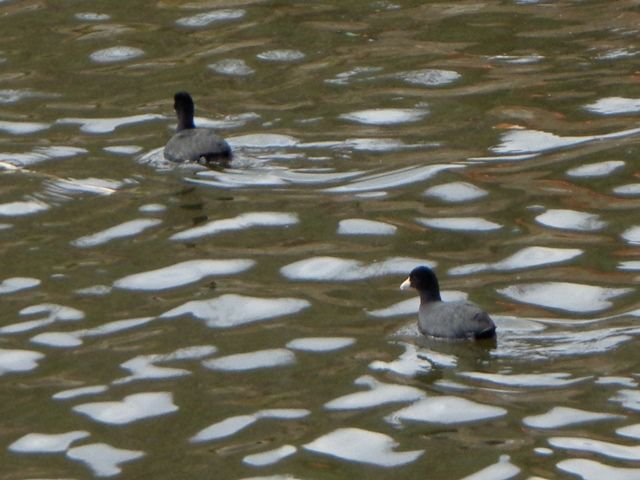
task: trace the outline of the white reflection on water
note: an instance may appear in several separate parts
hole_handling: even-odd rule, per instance
[[[591,355],[611,351],[623,344],[631,341],[638,332],[630,328],[606,328],[602,329],[581,331],[583,330],[552,333],[533,334],[518,336],[505,336],[501,342],[498,349],[492,354],[497,357],[506,357],[529,359],[539,359],[563,356],[576,356]]]
[[[625,230],[622,234],[622,238],[626,241],[632,244],[640,244],[640,226],[634,226]]]
[[[600,230],[606,226],[607,222],[601,220],[599,215],[590,213],[566,209],[549,209],[544,213],[537,216],[535,220],[539,223],[553,228],[573,230],[584,231],[595,231]]]
[[[127,424],[147,418],[168,414],[178,410],[178,406],[173,403],[173,395],[169,392],[148,392],[125,396],[122,401],[114,401],[96,402],[77,405],[73,407],[73,411],[83,414],[95,421],[107,424],[116,425],[122,425]]]
[[[14,165],[20,167],[24,167],[34,165],[48,160],[68,158],[87,153],[88,151],[83,148],[67,146],[50,146],[46,147],[34,147],[31,152],[23,153],[0,153],[0,161],[6,162],[10,165]]]
[[[616,139],[634,135],[640,133],[640,128],[634,128],[608,134],[585,136],[562,137],[548,132],[532,130],[511,130],[502,135],[502,141],[498,146],[491,148],[495,152],[501,154],[535,153],[558,149],[583,144],[589,142],[600,140]]]
[[[640,480],[640,473],[639,469],[635,468],[616,467],[604,464],[594,460],[578,458],[580,459],[568,459],[557,462],[557,467],[559,470],[577,475],[583,480],[601,480],[605,479],[612,480]]]
[[[28,371],[37,368],[38,364],[38,361],[45,357],[45,355],[39,352],[27,350],[15,349],[4,349],[0,348],[0,375],[7,373]]]
[[[563,387],[584,382],[592,377],[583,377],[573,378],[570,373],[559,372],[520,374],[506,374],[475,372],[463,372],[457,374],[463,377],[479,381],[487,382],[510,387],[537,388]]]
[[[592,453],[612,458],[630,461],[640,461],[640,446],[630,446],[588,438],[574,437],[552,437],[547,440],[551,446],[564,449]]]
[[[154,380],[172,378],[190,375],[191,371],[181,368],[165,367],[161,367],[155,364],[176,361],[201,359],[215,354],[217,350],[216,346],[206,345],[201,346],[194,346],[182,348],[168,354],[159,354],[139,355],[121,364],[121,368],[130,371],[131,375],[115,380],[111,383],[115,385],[141,380]]]
[[[339,222],[337,233],[343,235],[392,235],[396,233],[397,226],[382,222],[363,219],[358,219],[354,218],[352,219],[346,219]]]
[[[248,65],[243,59],[224,59],[209,65],[208,68],[219,74],[231,76],[246,76],[254,74],[255,70]]]
[[[543,429],[553,429],[582,424],[608,420],[622,419],[626,417],[619,415],[588,411],[567,407],[554,407],[546,413],[537,415],[524,417],[522,421],[528,427]]]
[[[297,214],[276,212],[248,212],[232,218],[214,220],[202,225],[184,230],[171,236],[169,239],[179,241],[192,240],[207,236],[215,235],[224,232],[242,230],[258,227],[283,227],[295,225],[299,222]]]
[[[423,454],[425,450],[420,450],[397,452],[393,450],[399,445],[394,439],[384,434],[357,428],[340,428],[322,436],[304,445],[304,449],[317,453],[331,456],[343,460],[370,464],[382,467],[394,467],[413,462]]]
[[[261,419],[295,420],[308,416],[311,412],[305,409],[264,409],[248,415],[241,415],[227,418],[211,425],[202,430],[192,437],[189,442],[197,443],[215,440],[230,436],[246,428]]]
[[[628,184],[619,186],[614,188],[613,192],[619,195],[631,196],[640,195],[640,183],[635,183],[633,184]]]
[[[567,174],[570,176],[579,177],[599,177],[606,176],[619,169],[625,166],[625,162],[618,160],[607,161],[599,162],[583,165],[567,170]]]
[[[176,20],[176,24],[183,27],[194,28],[199,28],[207,26],[214,23],[222,22],[239,19],[245,16],[246,11],[241,9],[221,9],[219,10],[214,10],[197,14],[189,17],[184,17]]]
[[[143,457],[145,453],[140,451],[121,449],[116,448],[104,443],[95,443],[72,448],[66,454],[68,458],[84,463],[93,471],[96,476],[112,476],[120,474],[122,470],[118,465]]]
[[[274,464],[285,458],[290,456],[297,452],[297,448],[292,445],[283,445],[281,447],[271,450],[245,456],[242,461],[246,464],[257,467],[260,467]]]
[[[336,398],[325,403],[324,407],[329,410],[352,410],[376,407],[390,403],[409,402],[424,398],[427,394],[418,388],[396,384],[392,384],[381,382],[369,375],[365,375],[358,378],[354,381],[355,385],[369,387],[368,391],[357,392],[349,394]]]
[[[464,275],[489,270],[505,271],[518,269],[529,268],[550,264],[565,262],[583,254],[583,250],[579,249],[555,248],[534,246],[532,247],[527,247],[500,261],[492,263],[480,263],[463,265],[449,269],[448,275]]]
[[[109,389],[106,385],[94,385],[92,386],[80,387],[61,391],[54,394],[52,398],[56,400],[66,400],[84,396],[94,395],[98,394],[103,393]]]
[[[144,50],[135,47],[123,46],[116,46],[118,47],[113,47],[96,51],[90,54],[89,58],[94,62],[99,63],[113,63],[131,60],[142,56],[145,54]]]
[[[145,231],[162,223],[160,219],[134,219],[109,228],[96,233],[77,238],[71,242],[72,245],[81,248],[87,248],[102,245],[111,241],[118,239],[133,237]]]
[[[276,50],[270,50],[262,52],[255,56],[261,60],[271,62],[292,62],[300,60],[304,58],[305,54],[299,50],[285,49],[280,49]]]
[[[81,12],[74,14],[74,17],[79,20],[92,22],[105,21],[111,19],[111,16],[107,14],[91,12]]]
[[[344,337],[305,337],[301,338],[297,338],[290,341],[285,345],[288,349],[310,352],[327,352],[344,349],[352,345],[356,342],[356,338]]]
[[[304,185],[334,183],[362,175],[361,171],[341,172],[336,172],[325,169],[292,170],[281,168],[269,167],[271,168],[233,169],[227,169],[221,172],[211,171],[202,171],[197,173],[197,178],[186,179],[190,183],[218,188],[265,187],[271,186]]]
[[[120,320],[105,323],[94,328],[63,332],[46,332],[36,335],[31,338],[31,342],[58,348],[73,347],[81,345],[84,337],[96,337],[119,332],[140,326],[152,321],[154,317],[144,317],[140,318]]]
[[[603,115],[609,115],[633,113],[640,112],[640,99],[636,99],[620,97],[608,97],[606,98],[602,98],[591,104],[586,105],[584,108],[591,112]]]
[[[230,294],[226,294],[213,299],[198,301],[191,301],[163,313],[159,318],[171,318],[186,315],[190,315],[205,321],[208,326],[214,328],[228,328],[293,314],[309,307],[310,303],[306,300],[293,298],[261,298]]]
[[[20,333],[51,324],[57,322],[79,321],[85,318],[84,312],[74,308],[66,306],[54,304],[40,304],[24,308],[20,312],[21,316],[45,314],[43,318],[4,326],[0,328],[0,333],[4,334],[15,333]]]
[[[39,279],[27,277],[14,277],[5,279],[0,283],[0,295],[4,295],[14,293],[23,290],[37,287],[42,283]]]
[[[84,194],[90,194],[102,196],[110,195],[122,188],[128,183],[133,183],[130,182],[96,178],[91,177],[82,179],[69,178],[61,179],[53,179],[47,183],[46,192],[58,196],[64,196]]]
[[[165,116],[157,114],[141,114],[129,116],[113,118],[64,118],[57,120],[56,124],[66,125],[70,124],[72,125],[76,124],[81,126],[80,130],[86,133],[101,134],[113,132],[116,128],[127,125],[137,124],[154,120],[166,119]]]
[[[0,121],[0,131],[15,135],[22,135],[34,133],[44,130],[48,129],[50,125],[45,123],[25,122],[20,122]]]
[[[456,231],[476,231],[480,232],[493,231],[501,229],[503,225],[478,217],[459,217],[431,218],[420,217],[415,220],[421,224],[431,228]]]
[[[640,411],[640,390],[622,389],[617,392],[614,396],[609,399],[613,402],[619,403],[625,408],[635,411]]]
[[[437,396],[420,400],[409,406],[395,412],[385,418],[387,422],[398,425],[404,421],[409,422],[423,422],[441,424],[455,424],[485,421],[504,416],[508,413],[504,408],[481,404],[464,398],[452,396]]]
[[[335,187],[328,188],[323,191],[334,193],[351,193],[366,192],[398,187],[426,180],[434,176],[440,172],[452,169],[464,168],[464,165],[444,164],[436,164],[432,165],[407,167],[395,170],[385,172],[366,175],[350,183]]]
[[[412,377],[421,374],[425,374],[431,371],[432,367],[431,363],[419,354],[419,352],[415,345],[403,342],[397,342],[397,344],[403,347],[405,351],[395,360],[388,362],[377,360],[370,363],[369,368],[376,371],[388,371],[399,375]]]
[[[544,282],[515,285],[496,290],[497,292],[507,297],[520,302],[532,304],[548,308],[577,312],[594,312],[606,309],[613,306],[609,299],[633,292],[633,288],[610,288],[566,282]]]
[[[454,71],[449,70],[427,69],[420,70],[401,72],[393,76],[410,84],[421,86],[433,87],[445,85],[452,83],[461,78],[460,74]]]
[[[275,348],[251,352],[235,354],[207,360],[202,362],[203,366],[212,370],[231,372],[238,372],[266,368],[272,368],[294,364],[296,360],[295,354],[288,349],[280,348]]]
[[[416,122],[422,119],[429,113],[427,109],[423,108],[417,109],[378,108],[374,109],[362,110],[340,115],[341,119],[368,125],[391,125],[405,123]]]
[[[8,449],[13,452],[30,453],[54,453],[66,451],[73,442],[86,438],[91,434],[86,431],[73,431],[65,433],[53,434],[30,433],[22,437],[9,445]]]
[[[635,424],[619,428],[616,430],[616,434],[624,437],[636,439],[640,440],[640,423]]]
[[[435,266],[434,262],[419,259],[398,257],[384,260],[367,265],[360,261],[333,257],[313,257],[292,263],[281,268],[280,273],[287,278],[292,280],[315,281],[354,281],[381,276],[407,274],[414,268],[420,265]]]
[[[0,204],[0,216],[21,216],[30,215],[48,210],[50,207],[44,202],[37,200],[30,200],[26,201],[14,201]]]
[[[239,273],[247,270],[255,265],[255,261],[243,259],[215,260],[202,259],[198,260],[191,260],[154,270],[126,276],[114,282],[114,287],[127,290],[140,290],[145,291],[164,290],[183,286],[197,282],[209,276],[228,275]]]
[[[511,463],[509,455],[502,455],[498,462],[470,475],[466,476],[460,480],[507,480],[513,478],[521,472],[520,468]],[[529,480],[535,480],[532,476]]]
[[[488,195],[487,191],[468,182],[451,182],[431,187],[424,191],[423,195],[431,197],[434,197],[446,202],[464,202],[481,198]]]

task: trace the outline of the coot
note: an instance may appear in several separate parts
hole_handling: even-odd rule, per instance
[[[496,327],[489,315],[478,306],[473,303],[464,301],[442,302],[438,281],[435,274],[429,267],[421,266],[412,270],[409,276],[401,285],[400,289],[414,288],[420,293],[420,305],[418,315],[418,327],[421,333],[428,336],[452,339],[473,339],[494,338]]]
[[[174,95],[174,108],[178,119],[177,132],[168,142],[164,149],[164,155],[166,159],[175,162],[197,162],[203,164],[227,164],[231,157],[231,149],[226,141],[209,128],[197,128],[194,124],[194,104],[189,92],[179,92]]]

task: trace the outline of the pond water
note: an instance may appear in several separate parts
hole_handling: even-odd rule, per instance
[[[3,479],[70,478],[378,479],[640,479],[639,297],[640,255],[640,10],[636,1],[397,1],[315,2],[217,1],[57,2],[0,0],[0,301],[1,466]],[[416,336],[417,295],[398,290],[409,270],[422,263],[436,268],[446,299],[468,298],[489,311],[499,328],[495,344],[443,343]],[[181,89],[193,93],[198,124],[217,128],[236,152],[230,168],[215,170],[166,164],[161,151],[175,127],[172,95]]]

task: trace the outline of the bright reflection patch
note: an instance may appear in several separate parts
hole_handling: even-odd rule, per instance
[[[504,408],[481,404],[463,398],[452,396],[437,396],[420,400],[413,404],[407,407],[392,413],[386,419],[389,423],[396,424],[400,424],[404,421],[419,422],[424,422],[449,425],[454,424],[476,422],[489,420],[506,415],[507,411]]]
[[[93,471],[96,476],[113,476],[121,473],[120,464],[140,458],[145,455],[142,451],[119,449],[104,443],[96,443],[72,448],[66,454],[68,458],[79,461],[87,465]]]
[[[553,228],[583,231],[595,231],[600,230],[605,227],[607,223],[601,220],[597,214],[594,214],[565,209],[550,209],[535,218],[536,222]]]
[[[10,451],[24,453],[54,453],[66,451],[74,441],[86,438],[91,435],[86,431],[72,431],[67,433],[55,434],[51,434],[31,433],[24,436],[12,443],[8,448]]]
[[[45,355],[36,351],[13,349],[4,349],[0,348],[0,375],[7,373],[28,371],[37,368],[38,364],[37,362],[42,359]]]
[[[452,268],[447,272],[451,275],[463,275],[490,270],[505,271],[535,267],[550,264],[565,262],[583,254],[583,250],[579,249],[555,248],[534,246],[532,247],[527,247],[500,261],[492,263],[481,263],[464,265]]]
[[[397,226],[382,222],[363,219],[346,219],[340,221],[338,227],[338,234],[345,235],[392,235],[396,233]]]
[[[256,263],[252,260],[242,259],[216,260],[201,259],[182,262],[159,269],[126,276],[114,282],[114,287],[127,290],[139,290],[150,291],[170,289],[183,286],[197,282],[209,276],[228,275],[239,273],[249,269]]]
[[[496,290],[501,294],[513,300],[543,307],[581,313],[601,311],[612,306],[610,299],[632,292],[632,288],[609,288],[565,282],[542,282],[516,285]]]
[[[280,447],[272,450],[249,455],[245,456],[242,461],[246,464],[257,467],[260,467],[274,464],[285,458],[294,454],[297,450],[296,446],[288,445],[284,445]]]
[[[133,47],[123,46],[117,46],[93,52],[90,56],[91,60],[97,63],[112,63],[130,60],[143,56],[145,52],[141,49]]]
[[[93,247],[105,244],[113,240],[131,237],[138,235],[148,229],[158,225],[163,222],[158,219],[136,219],[122,223],[99,232],[78,238],[72,241],[71,244],[76,247],[85,248]]]
[[[406,274],[419,265],[435,266],[435,262],[411,258],[397,257],[366,265],[361,261],[325,256],[327,257],[313,257],[289,264],[280,269],[280,273],[287,278],[293,280],[316,281],[353,281],[382,276]]]
[[[535,428],[548,429],[562,428],[573,425],[580,424],[590,423],[599,421],[624,418],[624,416],[604,413],[587,411],[583,410],[565,407],[555,407],[543,414],[525,417],[522,421],[526,426]]]
[[[309,307],[310,303],[306,300],[293,298],[261,298],[232,294],[226,294],[214,299],[188,302],[164,313],[159,318],[169,318],[188,315],[204,320],[207,326],[214,328],[228,328],[270,319],[293,314]]]
[[[385,109],[379,108],[377,109],[363,110],[340,115],[341,119],[369,125],[389,125],[414,122],[421,120],[428,114],[428,110],[424,109],[399,109],[391,108]]]
[[[115,425],[122,425],[148,418],[163,415],[177,411],[178,407],[173,402],[173,395],[169,392],[150,392],[144,393],[134,394],[127,396],[121,401],[110,401],[81,404],[73,407],[74,411],[85,415],[98,422]]]
[[[436,198],[446,202],[465,202],[481,198],[488,195],[487,191],[467,182],[451,182],[431,187],[424,191],[423,195]]]
[[[271,368],[289,365],[295,363],[295,354],[289,350],[281,348],[275,348],[245,353],[229,355],[201,362],[205,367],[214,370],[236,372],[267,368]]]
[[[458,217],[430,218],[421,217],[416,218],[417,222],[428,227],[439,229],[457,231],[474,231],[481,232],[498,230],[502,228],[502,225],[492,222],[480,217]]]
[[[640,480],[640,472],[638,468],[620,467],[616,467],[601,463],[594,460],[579,458],[573,458],[571,459],[562,460],[557,463],[557,468],[562,471],[570,473],[578,476],[583,480],[601,480],[605,479],[612,480]]]
[[[303,418],[309,415],[311,412],[305,409],[264,409],[249,415],[241,415],[227,418],[211,425],[191,437],[190,442],[197,443],[225,438],[234,434],[253,424],[261,419],[269,419],[292,420]]]
[[[184,230],[173,235],[169,238],[172,240],[188,241],[225,232],[243,230],[258,227],[285,227],[294,225],[299,222],[297,214],[274,212],[251,212],[242,214],[232,218],[214,220],[202,225]]]
[[[424,453],[424,450],[419,450],[399,452],[393,450],[399,445],[394,439],[384,434],[357,428],[341,428],[322,436],[311,442],[304,445],[304,449],[317,453],[327,455],[348,461],[371,464],[381,467],[395,467],[413,462]]]
[[[417,388],[404,385],[384,383],[377,380],[373,376],[366,375],[354,380],[356,385],[368,387],[369,391],[364,391],[348,394],[334,399],[326,403],[324,407],[329,410],[355,410],[375,407],[391,403],[404,402],[412,402],[424,398],[426,393]]]

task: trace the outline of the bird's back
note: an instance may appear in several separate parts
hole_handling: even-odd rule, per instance
[[[420,305],[418,327],[423,334],[436,337],[456,339],[473,338],[492,338],[495,334],[495,325],[487,313],[471,302],[449,302],[435,301]]]
[[[188,161],[193,162],[208,163],[223,160],[228,160],[231,156],[231,150],[227,142],[222,138],[215,134],[213,130],[205,128],[192,128],[183,130],[175,134],[167,143],[164,150],[164,156],[169,160],[175,162],[183,162]]]

